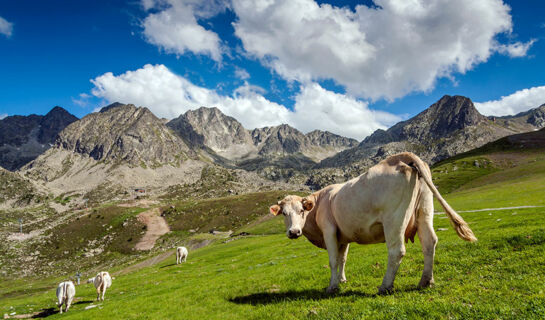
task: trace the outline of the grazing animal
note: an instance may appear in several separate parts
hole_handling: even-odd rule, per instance
[[[188,251],[186,247],[181,246],[176,248],[176,264],[179,264],[186,261],[188,255]]]
[[[386,273],[378,294],[391,293],[397,271],[405,252],[405,244],[409,239],[414,243],[414,235],[418,233],[424,256],[424,269],[418,287],[430,287],[433,283],[433,263],[437,238],[433,228],[433,195],[437,198],[458,235],[463,239],[469,241],[477,240],[467,224],[446,202],[433,184],[429,167],[418,157],[411,153],[406,152],[391,156],[371,168],[365,173],[344,183],[328,186],[304,198],[292,195],[287,196],[277,204],[270,207],[270,212],[275,215],[283,213],[287,231],[287,236],[292,239],[305,235],[311,243],[328,251],[331,274],[330,282],[327,292],[337,292],[339,282],[346,282],[345,265],[350,243],[369,244],[386,242],[388,250],[388,261]]]
[[[65,312],[67,312],[68,311],[73,299],[74,299],[75,293],[75,287],[72,281],[64,281],[59,284],[56,291],[57,301],[58,301],[57,306],[59,307],[61,315],[63,313],[62,306],[64,303],[65,305]]]
[[[107,272],[99,272],[95,277],[88,280],[88,283],[92,279],[97,292],[97,301],[101,301],[100,300],[104,301],[104,296],[107,288],[111,287],[112,282],[112,278],[111,278],[109,273]]]

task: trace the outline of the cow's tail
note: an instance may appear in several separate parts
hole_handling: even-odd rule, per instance
[[[425,182],[439,202],[444,209],[447,215],[450,220],[452,225],[460,238],[472,242],[477,240],[477,239],[468,225],[460,215],[456,213],[444,199],[439,192],[432,182],[431,175],[429,169],[425,163],[418,157],[415,154],[412,158],[414,162],[409,165],[416,169]]]
[[[63,287],[64,287],[63,290],[64,291],[63,294],[63,302],[65,302],[66,304],[68,294],[67,293],[67,289],[68,283],[69,282],[65,281]]]

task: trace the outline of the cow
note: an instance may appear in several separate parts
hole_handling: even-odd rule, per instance
[[[186,261],[188,255],[188,251],[186,247],[181,246],[176,248],[176,264],[179,264]]]
[[[338,291],[339,282],[346,282],[345,265],[350,243],[369,244],[386,242],[388,253],[388,261],[386,273],[378,292],[382,294],[391,293],[398,268],[405,253],[405,243],[409,240],[414,241],[414,235],[418,233],[424,257],[424,269],[418,288],[433,286],[433,263],[437,238],[433,228],[433,196],[435,196],[444,209],[459,237],[468,241],[477,240],[467,223],[456,213],[442,197],[432,181],[430,167],[414,154],[405,152],[386,158],[363,174],[344,183],[330,185],[304,198],[290,194],[269,209],[274,216],[283,213],[288,237],[293,240],[304,234],[313,245],[328,250],[331,277],[327,292],[332,293]]]
[[[67,312],[74,298],[75,294],[75,287],[72,281],[64,281],[59,284],[56,290],[57,302],[58,300],[57,306],[59,307],[61,315],[63,313],[62,306],[64,303],[65,305],[65,312]]]
[[[104,296],[107,288],[111,287],[112,282],[112,278],[111,278],[109,273],[102,271],[104,272],[99,272],[95,277],[88,280],[89,283],[92,280],[97,292],[97,301],[101,301],[100,300],[104,301]]]

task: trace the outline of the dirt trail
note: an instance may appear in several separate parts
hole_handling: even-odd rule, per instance
[[[152,266],[163,261],[168,258],[174,254],[174,251],[170,250],[140,262],[129,266],[119,271],[114,273],[114,275],[121,275],[147,267]]]
[[[165,219],[160,216],[160,208],[155,208],[150,210],[143,212],[138,215],[138,221],[142,222],[147,226],[147,230],[145,234],[135,246],[136,250],[151,250],[154,246],[157,239],[163,235],[170,231],[170,229]]]
[[[505,210],[519,209],[532,208],[542,208],[545,206],[515,206],[511,207],[507,207],[491,208],[480,209],[472,210],[456,211],[460,213],[471,212],[479,212],[486,211]],[[445,212],[436,212],[433,214],[438,215],[445,214]]]

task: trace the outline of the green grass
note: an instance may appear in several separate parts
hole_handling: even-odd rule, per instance
[[[328,319],[376,319],[451,318],[456,319],[479,318],[541,318],[545,311],[545,276],[542,271],[545,260],[545,229],[542,222],[544,214],[542,209],[533,209],[464,214],[479,238],[476,244],[464,242],[456,236],[442,215],[436,217],[436,227],[450,229],[438,232],[439,240],[435,262],[436,285],[433,289],[416,290],[423,263],[419,243],[409,244],[396,281],[396,292],[389,296],[375,296],[384,274],[386,265],[386,249],[384,244],[363,246],[353,245],[350,251],[347,267],[348,283],[342,285],[341,293],[332,296],[325,294],[329,276],[326,252],[313,246],[306,239],[289,240],[283,234],[246,238],[226,243],[219,243],[191,252],[187,263],[180,266],[174,265],[174,256],[158,265],[116,278],[101,309],[84,310],[96,296],[90,285],[77,287],[77,304],[63,317],[69,319],[101,318],[106,319],[200,319],[299,319],[303,318]],[[42,292],[3,298],[0,312],[26,313],[30,311],[53,307],[54,288]]]
[[[386,270],[387,249],[384,244],[351,246],[347,264],[348,283],[342,284],[340,294],[328,295],[324,292],[329,280],[327,251],[316,248],[305,239],[290,240],[285,237],[282,217],[262,218],[268,207],[286,192],[272,192],[197,201],[182,201],[166,216],[175,231],[165,237],[174,240],[192,236],[186,229],[199,227],[202,232],[218,223],[234,229],[235,233],[247,232],[251,235],[234,239],[217,239],[209,246],[190,252],[187,263],[176,267],[174,255],[159,264],[116,277],[104,303],[97,308],[84,310],[96,296],[91,285],[77,287],[77,302],[68,313],[61,316],[67,319],[387,319],[541,319],[545,316],[545,207],[461,213],[479,240],[475,243],[465,242],[457,237],[445,215],[435,215],[435,227],[439,238],[435,260],[435,288],[416,290],[423,269],[423,258],[419,242],[407,244],[407,253],[397,275],[394,294],[386,296],[375,295]],[[433,169],[447,201],[458,211],[513,206],[545,206],[545,162],[538,154],[510,159],[506,162],[496,154],[470,154],[440,164]],[[59,276],[48,279],[13,280],[0,283],[0,314],[15,312],[26,313],[54,307],[54,285],[60,281]],[[474,166],[475,159],[490,164]],[[51,314],[50,319],[61,318],[59,314]],[[109,220],[120,224],[121,217]],[[192,235],[208,239],[209,235]]]

